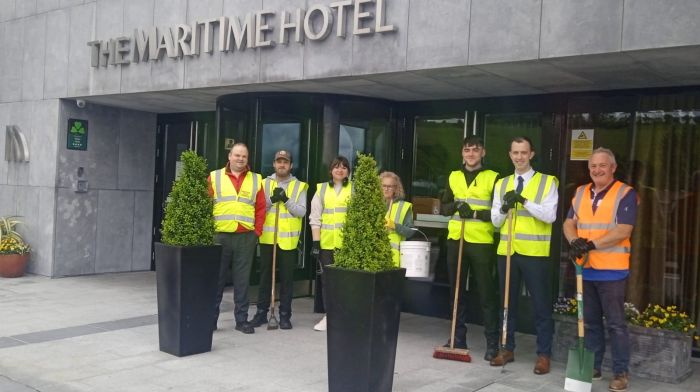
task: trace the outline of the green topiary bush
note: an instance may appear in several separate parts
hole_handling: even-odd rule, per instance
[[[385,218],[386,208],[383,198],[376,162],[371,156],[358,153],[358,165],[353,179],[354,193],[349,202],[346,221],[342,230],[343,234],[343,247],[335,252],[334,259],[334,266],[347,269],[370,271],[375,272],[396,269],[392,262],[391,246],[385,226]]]
[[[166,202],[165,213],[162,223],[162,242],[169,245],[182,246],[193,246],[214,245],[213,241],[215,229],[213,215],[213,201],[208,193],[206,160],[188,149],[182,153],[181,157],[183,168],[181,175],[175,182]]]

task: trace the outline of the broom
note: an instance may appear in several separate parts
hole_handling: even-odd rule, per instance
[[[456,325],[457,309],[459,297],[460,286],[461,268],[463,251],[465,224],[465,219],[462,217],[461,222],[457,267],[457,272],[455,282],[455,291],[453,305],[453,310],[451,326],[450,347],[445,347],[439,346],[434,349],[433,358],[459,361],[466,362],[471,362],[471,358],[468,349],[460,349],[454,347]]]
[[[279,213],[280,208],[278,203],[276,206],[274,233],[273,241],[272,260],[272,273],[271,304],[271,314],[268,323],[267,330],[274,330],[279,328],[279,323],[276,317],[275,312],[275,287],[276,283],[275,279],[276,269],[276,251],[278,239]]]
[[[507,338],[508,317],[509,305],[509,294],[511,262],[512,241],[514,237],[513,228],[513,210],[512,208],[508,210],[507,218],[508,236],[506,254],[505,282],[504,291],[503,319],[502,326],[501,347],[500,349],[502,353],[505,349]],[[506,362],[504,361],[501,371],[501,373],[505,373]]]

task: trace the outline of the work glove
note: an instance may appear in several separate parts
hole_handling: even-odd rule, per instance
[[[503,196],[503,203],[501,208],[501,212],[505,214],[509,210],[515,207],[516,203],[524,204],[526,200],[523,196],[512,190],[508,192]]]
[[[389,230],[395,230],[396,228],[395,222],[389,218],[385,218],[385,228]]]
[[[464,219],[468,219],[473,218],[474,211],[470,206],[468,203],[463,202],[458,204],[456,208],[460,216],[460,218]]]
[[[595,244],[591,241],[585,238],[579,237],[572,241],[571,240],[569,255],[577,259],[583,257],[587,253],[592,250],[596,249]]]
[[[285,203],[289,200],[284,189],[280,187],[278,187],[273,190],[273,194],[270,198],[271,202],[274,203],[280,202]]]
[[[311,252],[311,256],[318,259],[320,254],[320,241],[313,241],[312,246]]]

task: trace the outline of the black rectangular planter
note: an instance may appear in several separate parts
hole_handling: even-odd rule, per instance
[[[160,350],[181,357],[211,351],[214,313],[221,253],[221,246],[181,247],[168,245],[156,242],[155,247],[155,254],[157,285],[159,340]]]
[[[341,269],[328,266],[325,270],[327,286],[325,292],[328,296],[327,301],[327,339],[329,392],[388,392],[392,390],[394,367],[404,281],[405,269],[394,270],[374,273]]]

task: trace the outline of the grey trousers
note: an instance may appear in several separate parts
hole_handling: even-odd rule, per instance
[[[233,281],[233,297],[235,306],[234,313],[236,323],[246,322],[248,318],[249,298],[248,292],[252,265],[255,250],[258,238],[253,231],[241,233],[216,233],[215,238],[215,242],[222,245],[222,251],[217,295],[215,311],[216,319],[218,320],[219,310],[229,271],[232,265]]]

